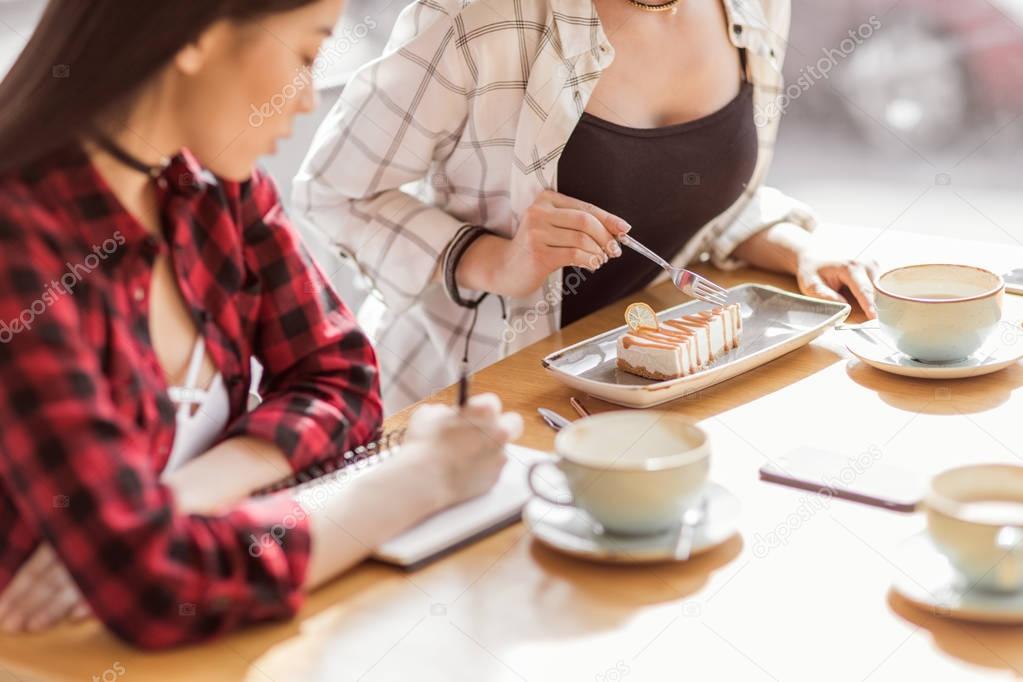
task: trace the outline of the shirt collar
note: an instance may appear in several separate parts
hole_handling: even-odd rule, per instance
[[[769,26],[760,0],[723,0],[727,18],[731,29],[729,33],[731,40],[736,47],[747,47],[749,36],[752,30],[768,30]]]
[[[159,188],[171,194],[176,194],[188,197],[193,197],[203,192],[211,181],[211,175],[187,149],[183,149],[171,159],[169,164],[157,180]]]
[[[561,46],[562,57],[573,58],[587,51],[598,49],[609,44],[592,0],[550,0],[550,9]]]

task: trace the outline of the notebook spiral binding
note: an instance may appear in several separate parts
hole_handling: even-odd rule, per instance
[[[253,494],[259,496],[269,495],[285,489],[295,488],[338,472],[349,471],[354,467],[356,471],[360,471],[389,457],[399,451],[406,432],[405,428],[381,434],[376,440],[340,454],[328,460],[319,462],[259,490]]]

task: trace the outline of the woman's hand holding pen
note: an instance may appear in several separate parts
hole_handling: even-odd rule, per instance
[[[540,194],[525,212],[513,238],[508,239],[494,235],[485,235],[472,244],[461,259],[456,274],[459,285],[467,289],[517,297],[524,296],[536,290],[552,272],[564,267],[573,266],[594,270],[622,253],[617,237],[629,231],[630,227],[624,220],[597,207],[548,189]]]
[[[420,458],[419,468],[426,476],[424,483],[436,486],[438,508],[446,507],[482,494],[496,482],[505,463],[504,446],[520,436],[523,426],[522,417],[516,413],[502,412],[501,400],[495,394],[483,394],[469,398],[462,409],[439,404],[424,404],[412,414],[406,434],[403,450],[412,450]]]

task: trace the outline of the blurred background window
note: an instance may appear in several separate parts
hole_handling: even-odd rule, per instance
[[[27,41],[46,3],[41,0],[0,0],[0,74],[5,74],[7,70]]]
[[[791,37],[784,70],[787,88],[781,102],[787,103],[770,182],[813,206],[825,221],[918,232],[934,235],[1023,245],[1023,222],[1020,218],[1023,183],[1019,154],[1023,137],[1023,0],[793,0]]]

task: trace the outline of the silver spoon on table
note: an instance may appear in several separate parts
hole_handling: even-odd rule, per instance
[[[555,431],[559,431],[566,426],[571,423],[568,419],[562,416],[556,412],[547,408],[540,407],[536,409],[540,415],[547,424]]]

